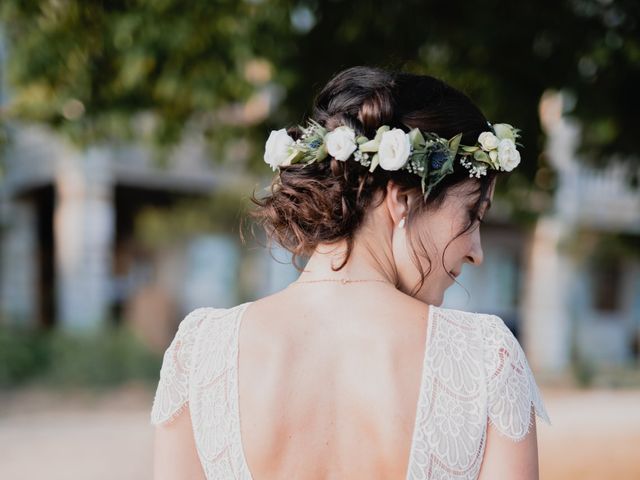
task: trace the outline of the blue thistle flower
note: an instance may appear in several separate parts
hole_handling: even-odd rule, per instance
[[[322,140],[318,139],[316,139],[309,143],[309,147],[314,149],[320,147],[322,143]]]
[[[431,167],[434,169],[440,169],[445,162],[447,161],[448,157],[446,153],[442,151],[438,151],[431,155]]]

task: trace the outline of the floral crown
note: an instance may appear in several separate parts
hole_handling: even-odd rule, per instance
[[[299,127],[303,134],[295,142],[284,129],[271,131],[265,146],[264,161],[274,169],[298,163],[310,164],[324,160],[329,155],[337,160],[344,161],[353,159],[373,172],[378,165],[385,170],[406,170],[420,176],[423,195],[425,200],[434,186],[438,184],[446,175],[452,173],[454,160],[459,155],[461,164],[469,170],[469,177],[486,175],[488,169],[511,171],[520,163],[520,154],[516,148],[520,130],[506,123],[487,125],[493,130],[481,132],[474,146],[461,145],[462,132],[447,140],[432,132],[424,132],[415,127],[408,132],[385,125],[379,127],[373,140],[358,134],[349,126],[340,126],[329,132],[313,119],[309,119],[307,127]]]

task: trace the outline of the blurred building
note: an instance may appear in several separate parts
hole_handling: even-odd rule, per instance
[[[43,126],[11,124],[10,143],[3,153],[4,173],[0,187],[0,317],[6,322],[83,331],[123,318],[135,325],[153,346],[164,347],[182,316],[195,307],[206,305],[226,307],[279,290],[299,275],[283,250],[256,249],[242,249],[236,233],[201,234],[178,245],[152,254],[140,246],[134,235],[135,218],[146,206],[167,207],[186,197],[203,197],[224,185],[248,193],[256,186],[246,175],[242,162],[213,167],[203,141],[197,134],[185,139],[169,156],[165,166],[157,164],[148,149],[134,145],[95,145],[83,150],[69,144]],[[624,167],[615,165],[601,173],[589,170],[575,157],[580,128],[563,116],[562,96],[547,95],[541,102],[540,117],[548,136],[548,154],[558,174],[559,184],[554,209],[542,216],[533,232],[517,229],[509,219],[508,206],[496,204],[483,231],[484,268],[465,268],[456,285],[446,292],[444,306],[500,315],[519,338],[535,371],[564,374],[577,356],[602,364],[625,364],[637,360],[640,325],[640,267],[637,257],[610,258],[595,265],[588,256],[576,259],[570,241],[584,230],[596,236],[616,232],[640,235],[640,195],[624,185]],[[267,114],[273,101],[258,96],[235,114],[255,121]]]
[[[581,140],[580,124],[565,114],[567,97],[561,93],[547,93],[540,102],[540,118],[547,135],[547,153],[558,175],[558,186],[552,211],[540,218],[533,235],[527,295],[522,308],[529,353],[536,365],[543,370],[554,370],[569,364],[571,358],[599,365],[637,365],[639,358],[638,343],[640,333],[640,189],[630,187],[630,163],[620,158],[611,158],[604,170],[588,169],[575,153]],[[613,249],[615,234],[625,234],[630,250]]]
[[[242,255],[238,232],[201,233],[157,251],[145,247],[136,237],[136,219],[146,208],[167,209],[186,199],[204,199],[220,189],[249,193],[256,185],[246,173],[246,151],[239,142],[233,153],[233,162],[212,162],[204,137],[194,129],[159,162],[151,148],[134,143],[93,145],[84,149],[69,143],[45,125],[12,123],[8,125],[9,141],[2,152],[3,171],[0,183],[0,321],[36,328],[58,328],[74,331],[89,330],[126,319],[156,348],[165,347],[183,316],[194,308],[207,305],[227,307],[244,300],[247,290],[258,294],[273,290],[278,278],[291,279],[292,271],[280,268],[265,251]],[[279,90],[267,84],[254,95],[247,104],[231,105],[223,114],[236,123],[258,122],[268,114],[279,97]],[[11,94],[7,84],[0,77],[0,105],[6,105]],[[148,130],[152,118],[141,114],[134,125],[141,131]],[[5,60],[5,49],[0,28],[0,73]],[[262,277],[253,273],[258,270],[272,273]],[[82,104],[69,107],[83,109]]]
[[[473,295],[468,302],[465,291],[455,286],[446,292],[445,302],[447,306],[501,315],[523,345],[532,368],[551,377],[568,372],[573,361],[586,362],[594,366],[637,366],[639,359],[638,344],[640,337],[640,191],[632,189],[627,181],[630,173],[624,162],[614,159],[606,169],[601,171],[589,169],[575,154],[580,141],[580,125],[563,115],[563,95],[548,92],[540,101],[540,118],[547,135],[546,152],[557,173],[558,183],[553,208],[540,217],[533,232],[520,232],[507,222],[500,224],[500,215],[491,214],[493,221],[483,232],[483,248],[486,260],[481,269],[465,269],[459,280]],[[626,234],[634,255],[607,247],[613,234]]]

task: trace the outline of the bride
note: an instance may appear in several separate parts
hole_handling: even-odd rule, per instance
[[[251,197],[257,207],[252,213],[273,240],[291,252],[300,278],[275,294],[228,308],[200,307],[185,317],[165,355],[151,414],[155,426],[154,475],[155,480],[192,479],[538,479],[536,414],[551,424],[522,347],[499,316],[442,308],[443,294],[464,268],[480,267],[483,261],[480,224],[492,202],[496,179],[519,165],[518,130],[507,123],[492,125],[466,95],[436,78],[368,67],[352,67],[334,76],[318,95],[306,125],[270,132],[263,158],[277,173],[265,198]],[[304,256],[310,260],[302,268],[295,261]]]

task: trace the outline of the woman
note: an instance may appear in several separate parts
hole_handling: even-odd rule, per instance
[[[490,206],[497,176],[514,169],[520,161],[517,145],[518,130],[505,123],[492,126],[467,96],[436,78],[355,66],[338,74],[321,90],[307,125],[272,132],[265,147],[265,161],[277,172],[269,196],[253,200],[259,207],[251,214],[259,219],[271,238],[298,256],[310,257],[298,280],[273,295],[227,309],[201,308],[189,314],[181,323],[175,338],[166,352],[152,412],[152,423],[156,425],[155,479],[461,479],[538,479],[535,413],[550,423],[539,391],[519,342],[498,316],[441,308],[444,293],[467,263],[477,267],[483,262],[479,225]]]

